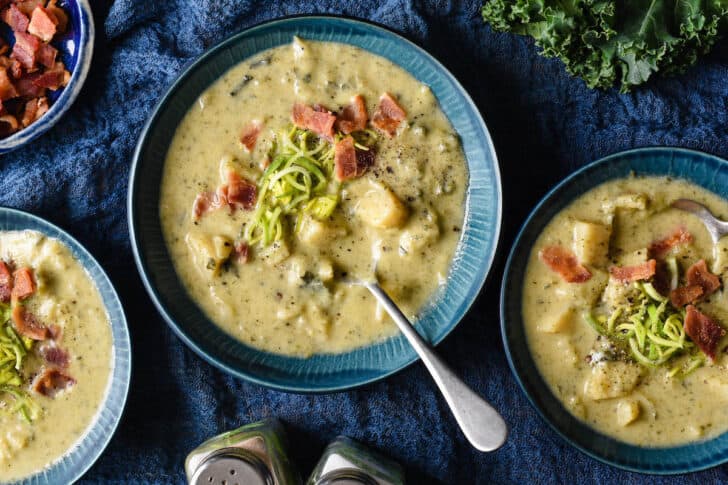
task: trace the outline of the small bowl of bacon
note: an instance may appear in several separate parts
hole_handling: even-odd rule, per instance
[[[87,0],[0,0],[0,153],[5,153],[20,147],[50,129],[70,107],[78,95],[86,78],[92,57],[94,33],[93,17]]]

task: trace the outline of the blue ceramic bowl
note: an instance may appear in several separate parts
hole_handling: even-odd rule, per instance
[[[684,149],[661,147],[632,150],[615,154],[597,161],[579,170],[567,178],[548,193],[531,213],[516,239],[505,269],[501,297],[501,327],[504,345],[511,370],[531,403],[546,422],[569,443],[585,453],[603,462],[632,471],[656,474],[673,474],[691,472],[711,467],[728,461],[728,432],[709,440],[682,446],[663,448],[647,448],[627,444],[597,432],[570,414],[552,393],[541,376],[529,352],[521,312],[522,287],[529,254],[538,236],[554,216],[576,198],[598,185],[611,179],[628,177],[632,172],[638,175],[668,176],[688,180],[728,200],[728,162],[712,155]]]
[[[66,113],[80,93],[89,70],[91,63],[95,35],[93,17],[90,6],[87,0],[59,0],[58,5],[64,8],[69,18],[67,32],[53,40],[52,45],[59,50],[59,59],[63,61],[66,68],[71,74],[71,80],[67,86],[53,93],[49,96],[51,104],[49,111],[34,123],[8,137],[0,139],[0,154],[9,152],[21,147],[50,129]],[[0,34],[7,39],[11,31],[3,24]]]
[[[125,405],[130,381],[131,367],[131,350],[128,329],[121,303],[109,279],[99,264],[79,242],[60,228],[38,217],[18,210],[0,207],[0,231],[19,230],[34,230],[61,241],[70,249],[74,257],[83,265],[98,289],[109,316],[112,329],[113,347],[113,366],[110,381],[104,401],[95,419],[82,439],[65,455],[45,469],[32,476],[13,483],[20,485],[44,485],[72,483],[80,478],[95,462],[106,447],[117,427]]]
[[[161,232],[159,216],[159,189],[163,166],[170,141],[179,122],[203,91],[233,66],[263,50],[291,42],[294,35],[313,40],[341,42],[357,46],[388,59],[401,66],[431,88],[462,140],[470,171],[465,224],[448,281],[434,304],[425,310],[417,326],[429,341],[437,343],[447,335],[465,314],[482,287],[495,253],[501,220],[501,195],[499,171],[490,137],[478,110],[462,87],[442,65],[420,48],[389,30],[361,21],[329,16],[304,16],[271,21],[236,34],[208,51],[183,71],[161,100],[143,130],[134,158],[130,183],[128,204],[131,239],[137,265],[148,292],[164,319],[184,342],[207,361],[232,374],[269,387],[296,392],[330,392],[368,383],[390,375],[416,360],[416,355],[401,334],[381,343],[338,355],[323,354],[304,359],[266,353],[245,345],[225,333],[205,316],[188,295],[174,269]]]

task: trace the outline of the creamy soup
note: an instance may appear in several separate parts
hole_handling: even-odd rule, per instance
[[[571,413],[600,431],[628,443],[653,447],[676,445],[712,437],[728,429],[728,359],[723,329],[728,323],[728,300],[723,284],[728,266],[728,240],[723,239],[715,249],[708,233],[697,217],[669,206],[678,198],[691,198],[705,204],[717,217],[728,218],[728,202],[705,190],[682,180],[634,177],[605,183],[586,193],[555,216],[537,240],[529,259],[524,285],[523,312],[528,344],[539,370],[553,392]]]
[[[0,232],[0,309],[2,334],[0,338],[0,482],[23,478],[41,470],[67,453],[83,436],[98,412],[106,391],[112,366],[111,357],[112,338],[108,316],[100,295],[87,273],[62,243],[37,232]],[[8,353],[14,356],[8,365]]]
[[[374,259],[379,280],[406,313],[414,319],[421,308],[435,298],[436,290],[444,283],[462,229],[468,173],[459,140],[429,88],[392,63],[351,45],[294,40],[292,44],[272,49],[231,69],[200,96],[179,125],[166,157],[160,196],[160,214],[163,232],[176,271],[191,296],[217,325],[243,342],[268,351],[297,356],[342,352],[390,337],[396,328],[364,288],[348,284],[353,279],[372,276]],[[297,178],[283,188],[270,181],[285,174],[276,162],[290,160],[291,145],[304,146],[319,168],[299,167],[291,175]],[[231,176],[257,188],[257,199],[233,205]],[[305,184],[320,169],[324,180],[315,198]],[[361,126],[349,135],[342,119],[359,114],[364,117]],[[325,121],[337,117],[333,136],[320,135],[328,129]],[[280,196],[293,210],[271,198]],[[346,159],[347,150],[357,158]]]

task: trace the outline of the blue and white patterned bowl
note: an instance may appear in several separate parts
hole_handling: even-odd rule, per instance
[[[705,469],[728,461],[728,432],[715,438],[681,446],[662,448],[639,447],[622,442],[596,431],[569,413],[552,393],[540,374],[530,354],[525,334],[521,310],[523,280],[530,252],[538,236],[555,215],[579,196],[605,181],[629,176],[633,172],[638,175],[668,176],[688,180],[728,200],[728,162],[712,155],[680,148],[656,147],[621,152],[596,161],[570,175],[547,194],[528,217],[515,241],[504,272],[501,297],[501,327],[504,345],[511,370],[531,403],[541,416],[559,435],[576,448],[598,460],[627,470],[655,474],[679,474]]]
[[[108,388],[101,407],[86,433],[68,453],[43,470],[29,477],[13,483],[17,485],[38,485],[69,484],[79,479],[95,462],[104,450],[114,433],[121,418],[128,394],[131,372],[131,345],[126,319],[118,296],[109,279],[99,264],[79,242],[60,228],[36,216],[15,209],[0,207],[0,231],[23,230],[33,230],[59,240],[66,245],[86,270],[99,291],[110,320],[113,341],[112,354],[112,371]]]
[[[149,294],[168,324],[187,345],[209,362],[232,374],[269,387],[296,392],[330,392],[368,383],[390,375],[416,360],[416,355],[403,336],[399,335],[380,343],[338,355],[316,355],[307,359],[287,357],[264,352],[245,345],[225,333],[205,316],[197,305],[191,300],[176,274],[162,236],[159,217],[159,191],[163,165],[170,141],[180,121],[202,92],[233,66],[263,50],[291,42],[294,35],[313,40],[341,42],[357,46],[394,62],[430,87],[462,140],[470,171],[465,223],[447,283],[433,305],[427,308],[418,322],[418,328],[430,342],[438,343],[455,327],[478,295],[493,260],[500,229],[502,203],[499,170],[489,134],[476,106],[454,77],[436,60],[419,47],[389,30],[362,21],[328,16],[302,16],[271,21],[236,34],[208,51],[185,69],[163,97],[143,130],[134,158],[131,175],[128,203],[130,234],[137,265]]]
[[[90,68],[94,45],[95,33],[93,17],[88,0],[59,0],[58,4],[68,13],[69,21],[67,30],[64,34],[57,37],[51,44],[58,49],[59,58],[71,74],[71,79],[67,86],[55,92],[51,92],[49,98],[51,105],[48,112],[32,124],[8,137],[0,139],[0,154],[6,153],[21,147],[50,129],[66,113],[78,96],[83,86]]]

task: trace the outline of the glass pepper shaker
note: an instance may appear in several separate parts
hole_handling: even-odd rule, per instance
[[[314,471],[308,480],[306,485],[405,485],[403,469],[398,463],[371,450],[359,443],[345,436],[339,436],[326,448]]]
[[[185,469],[189,485],[301,485],[301,478],[287,457],[285,446],[285,433],[280,421],[273,419],[268,419],[263,421],[249,424],[240,428],[222,434],[204,442],[189,454],[185,462]]]

